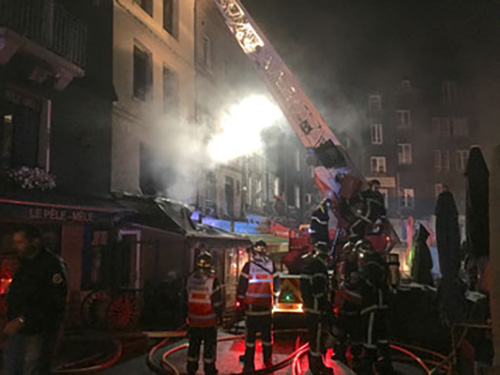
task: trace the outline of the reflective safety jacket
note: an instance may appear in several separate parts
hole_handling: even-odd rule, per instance
[[[273,296],[277,290],[277,276],[275,273],[275,267],[273,263],[268,257],[261,259],[255,259],[245,264],[240,277],[237,294],[244,299],[247,315],[262,315],[271,313],[273,305]]]
[[[217,325],[217,320],[221,313],[221,298],[220,287],[217,278],[213,275],[200,271],[195,271],[189,278],[187,283],[188,303],[188,314],[190,327],[212,327]]]

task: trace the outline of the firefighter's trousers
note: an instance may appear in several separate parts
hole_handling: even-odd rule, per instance
[[[213,375],[217,374],[216,365],[217,327],[190,327],[188,333],[189,337],[189,341],[187,365],[187,371],[189,375],[194,375],[198,368],[200,352],[202,343],[204,348],[203,354],[204,372],[207,375]]]
[[[312,374],[317,375],[324,374],[326,371],[323,361],[323,357],[326,353],[327,348],[325,344],[328,327],[323,316],[318,314],[306,313],[306,319],[308,332],[309,354],[308,352],[309,367]]]
[[[335,350],[336,358],[347,364],[346,354],[349,347],[354,361],[357,361],[361,355],[363,344],[363,331],[361,317],[358,312],[352,311],[342,311],[338,320],[338,325],[343,334],[341,339],[337,343]]]
[[[255,347],[256,338],[258,331],[261,334],[264,363],[270,363],[272,356],[272,316],[270,312],[268,315],[246,315],[245,320],[246,324],[245,341],[245,351],[244,370],[250,370],[254,369]]]
[[[387,316],[385,310],[374,310],[362,315],[365,332],[364,341],[364,353],[361,365],[358,371],[359,375],[372,374],[378,374],[389,375],[395,373],[391,362],[387,328]]]

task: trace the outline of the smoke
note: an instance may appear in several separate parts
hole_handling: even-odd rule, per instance
[[[246,98],[231,107],[218,117],[222,119],[214,126],[206,122],[201,121],[195,123],[184,120],[177,120],[173,117],[164,117],[157,125],[157,138],[158,158],[160,162],[152,167],[162,186],[167,186],[166,195],[171,198],[192,204],[196,202],[196,194],[204,175],[208,172],[215,169],[220,165],[226,164],[242,156],[249,155],[259,151],[263,148],[262,132],[276,124],[282,118],[282,114],[278,107],[264,96],[253,95]]]

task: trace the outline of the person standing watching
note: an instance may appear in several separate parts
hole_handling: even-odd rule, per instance
[[[2,333],[8,337],[4,349],[4,375],[47,375],[51,373],[51,361],[63,320],[67,294],[67,281],[66,268],[62,259],[44,247],[40,230],[32,225],[21,225],[14,230],[12,239],[14,251],[20,262],[20,266],[15,274],[7,292],[7,321]]]

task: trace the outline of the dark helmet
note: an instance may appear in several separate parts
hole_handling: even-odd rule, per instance
[[[342,255],[341,253],[342,259],[344,259],[350,261],[354,260],[353,257],[355,257],[356,253],[356,249],[355,247],[356,243],[353,241],[349,241],[345,243],[342,249]]]
[[[202,270],[211,270],[213,262],[213,258],[211,254],[207,251],[203,251],[205,252],[200,253],[196,259],[196,268]]]
[[[373,252],[375,251],[372,244],[368,240],[364,239],[360,239],[362,240],[357,241],[354,246],[354,250],[358,252]]]
[[[267,246],[266,242],[261,239],[259,239],[253,246],[252,250],[254,254],[265,255],[267,251]]]
[[[385,260],[382,255],[375,251],[370,242],[365,240],[361,240],[356,244],[358,259],[358,268],[362,277],[375,285],[382,285],[386,281],[387,275],[387,265]]]

